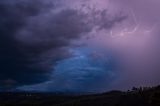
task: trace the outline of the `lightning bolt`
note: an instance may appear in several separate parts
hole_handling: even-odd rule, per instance
[[[134,21],[136,25],[135,26],[130,32],[128,29],[129,28],[125,28],[121,31],[120,36],[122,36],[122,37],[126,35],[127,34],[133,34],[134,33],[139,29],[140,23],[138,23],[137,17],[133,10],[131,8],[131,14]]]
[[[131,13],[134,21],[136,25],[133,29],[132,31],[128,31],[127,33],[131,34],[136,32],[138,29],[140,25],[140,23],[138,23],[137,17],[133,10],[131,8]]]

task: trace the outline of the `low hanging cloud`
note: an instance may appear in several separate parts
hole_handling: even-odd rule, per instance
[[[58,62],[59,63],[55,66],[55,70],[52,75],[52,79],[46,82],[29,86],[22,86],[17,89],[29,91],[56,92],[56,91],[63,92],[75,92],[92,93],[105,91],[108,86],[109,86],[111,81],[116,77],[115,71],[113,65],[114,64],[111,56],[107,53],[105,53],[99,52],[99,50],[92,52],[94,51],[90,48],[86,47],[80,47],[78,48],[74,48],[72,51],[75,56],[68,58]]]
[[[101,11],[98,13],[91,12],[95,14],[85,13],[77,9],[69,8],[65,8],[62,6],[57,4],[58,1],[44,0],[46,1],[38,0],[33,1],[21,0],[7,0],[3,1],[0,1],[0,61],[0,84],[1,88],[7,89],[7,87],[11,87],[30,84],[39,83],[45,81],[50,78],[49,75],[52,72],[54,64],[58,61],[67,57],[70,55],[67,48],[71,43],[72,41],[88,34],[85,34],[89,32],[98,24],[99,28],[103,28],[107,29],[111,28],[118,22],[120,22],[125,19],[121,16],[117,17],[114,17],[114,19],[108,20],[108,16]],[[93,16],[98,15],[104,18],[97,19],[98,23],[93,21],[92,17]]]

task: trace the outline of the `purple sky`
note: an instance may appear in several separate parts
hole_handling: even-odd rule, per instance
[[[48,91],[65,91],[88,92],[101,92],[114,89],[119,89],[124,90],[132,88],[134,86],[149,86],[158,85],[160,81],[159,77],[160,73],[160,44],[159,40],[160,38],[159,33],[160,12],[159,14],[160,6],[160,1],[156,0],[45,0],[47,1],[39,0],[34,1],[21,0],[5,1],[0,1],[0,12],[4,14],[0,18],[1,27],[0,25],[0,32],[2,36],[0,41],[2,46],[0,55],[1,57],[0,63],[2,64],[0,74],[0,85],[5,86],[1,89],[7,89],[13,86],[19,89],[25,90]]]

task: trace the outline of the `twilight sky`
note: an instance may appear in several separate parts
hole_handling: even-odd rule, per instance
[[[47,91],[92,92],[102,92],[115,89],[125,90],[135,86],[149,86],[158,85],[160,82],[159,75],[160,77],[160,44],[159,40],[160,38],[159,33],[160,12],[159,14],[160,6],[160,1],[156,0],[33,0],[1,0],[0,3],[0,90],[16,89],[30,91],[41,91],[45,92]]]

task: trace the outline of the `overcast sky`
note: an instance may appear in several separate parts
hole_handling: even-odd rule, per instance
[[[75,0],[33,0],[35,1],[27,0],[2,0],[0,3],[0,77],[0,89],[4,90],[13,89],[17,89],[29,91],[54,91],[93,92],[102,92],[115,89],[119,89],[124,90],[132,88],[134,86],[149,86],[158,85],[160,81],[159,77],[160,73],[160,55],[159,57],[160,49],[159,44],[160,34],[159,30],[160,14],[159,12],[160,8],[160,1],[156,0]]]

